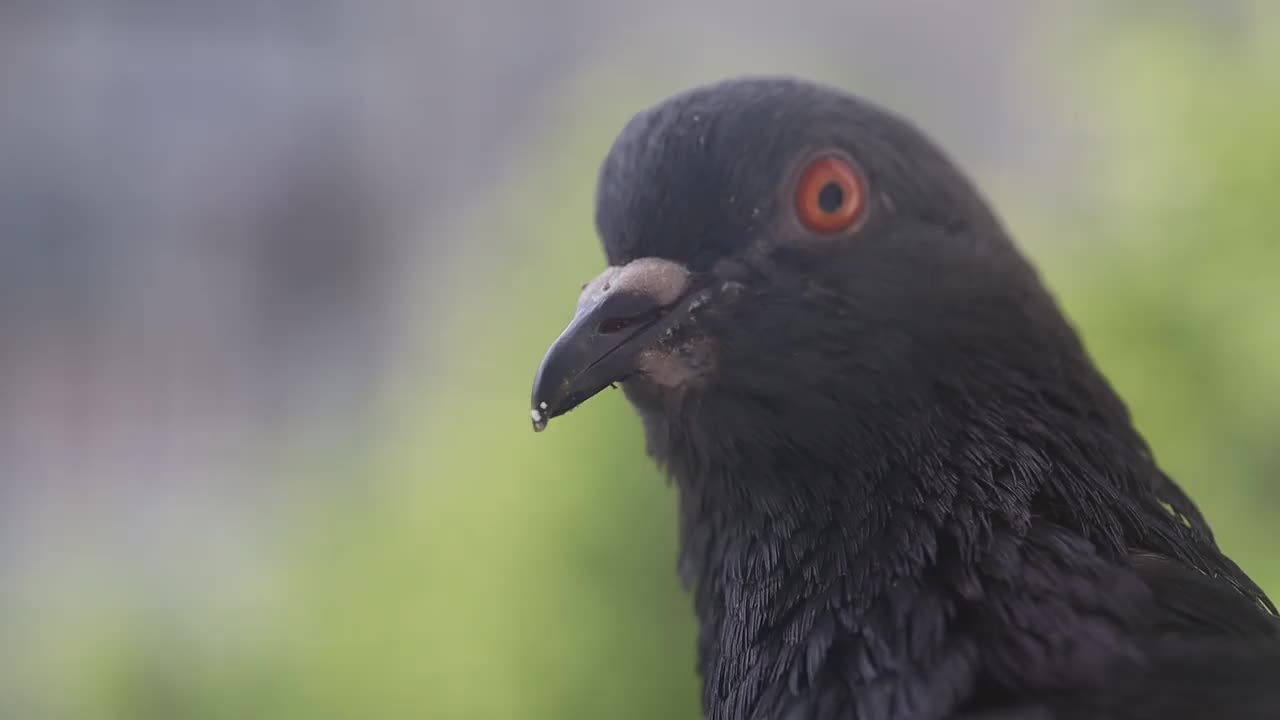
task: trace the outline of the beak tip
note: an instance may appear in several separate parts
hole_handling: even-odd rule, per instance
[[[544,413],[547,406],[547,402],[541,402],[539,406],[531,409],[530,414],[534,432],[542,432],[546,428],[550,418]]]

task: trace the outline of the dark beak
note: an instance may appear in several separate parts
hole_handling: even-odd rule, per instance
[[[684,267],[673,262],[654,258],[643,258],[621,267],[611,267],[584,287],[574,318],[545,354],[533,384],[531,415],[535,431],[542,431],[550,419],[570,411],[610,385],[634,373],[639,354],[656,342],[678,322],[688,303],[689,273]]]

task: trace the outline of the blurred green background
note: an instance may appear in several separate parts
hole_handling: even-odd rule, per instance
[[[167,298],[239,296],[241,285],[155,281],[155,298],[120,311],[146,327],[139,338],[181,334],[184,349],[138,386],[160,385],[160,410],[130,413],[73,402],[75,422],[32,424],[30,396],[13,393],[7,410],[4,561],[0,568],[0,716],[7,718],[696,718],[692,613],[675,577],[673,494],[644,457],[640,427],[619,393],[609,393],[535,437],[525,405],[535,364],[569,315],[579,286],[603,265],[591,224],[595,168],[630,114],[689,84],[747,72],[792,72],[834,83],[911,114],[971,171],[1064,304],[1165,466],[1200,505],[1227,551],[1274,597],[1280,597],[1275,528],[1280,521],[1280,323],[1280,236],[1274,207],[1280,188],[1280,14],[1268,3],[977,3],[965,14],[916,3],[870,3],[843,10],[795,5],[783,22],[752,5],[733,18],[666,11],[618,26],[571,3],[554,3],[553,23],[521,26],[515,7],[481,5],[464,25],[446,23],[450,9],[424,3],[414,16],[421,32],[502,55],[487,71],[442,52],[415,66],[408,39],[381,47],[404,77],[445,75],[479,93],[454,106],[445,95],[391,96],[381,137],[405,122],[437,142],[392,172],[356,180],[376,197],[364,213],[398,214],[395,226],[338,224],[337,245],[400,233],[409,249],[375,277],[398,288],[394,302],[377,298],[352,327],[390,327],[396,343],[348,334],[278,362],[225,346],[263,347],[307,324],[341,328],[336,312],[307,318],[332,288],[353,283],[347,253],[301,244],[282,260],[251,253],[248,266],[308,267],[329,251],[343,272],[309,279],[290,300],[305,309],[204,347],[200,322],[185,314],[157,329],[150,313]],[[379,102],[378,63],[354,50],[336,54],[311,86],[302,61],[208,73],[155,92],[155,103],[199,105],[203,86],[265,71],[268,95],[301,86],[304,99],[337,82],[367,103]],[[6,11],[10,53],[35,52],[34,27],[73,47],[105,42],[96,24],[151,27],[150,5],[120,3],[120,13]],[[205,362],[261,374],[229,422],[245,440],[220,445],[178,397],[205,377],[185,370]],[[354,363],[375,380],[315,408],[273,394],[332,346],[351,351]],[[202,278],[240,231],[232,204],[191,220],[209,242],[172,251],[171,225],[148,225],[158,243],[131,250],[141,257],[180,253]],[[40,293],[3,328],[13,347],[35,326],[93,334],[97,315],[44,318]],[[1,241],[14,246],[95,234],[97,228],[8,222]],[[354,4],[336,25],[394,34],[399,10]],[[148,441],[47,440],[87,432],[81,424],[166,430]],[[223,151],[198,132],[173,142],[188,168],[203,169]],[[122,260],[111,247],[54,284],[68,294]],[[234,49],[227,12],[189,20],[191,36]],[[126,368],[153,345],[111,344],[123,326],[85,352]],[[523,61],[553,66],[518,112],[505,108],[506,87],[527,89]],[[292,28],[314,9],[257,14],[231,3],[250,30],[265,22]],[[53,92],[9,63],[0,78],[14,98]],[[285,192],[331,170],[302,163],[297,174],[243,192]],[[304,47],[361,49],[305,24]],[[969,37],[948,49],[972,67],[917,48],[953,34]],[[862,34],[890,34],[853,57],[843,43],[863,20]],[[162,174],[137,194],[181,209]],[[0,147],[20,168],[32,166],[30,139]],[[271,220],[263,237],[329,228]],[[546,41],[525,60],[509,49],[526,32]],[[334,391],[330,374],[293,392],[303,399]],[[282,304],[272,296],[243,312],[255,322]],[[73,377],[94,379],[116,367],[89,361]],[[447,199],[421,214],[410,189]],[[39,105],[23,120],[11,103],[3,121],[40,125]],[[326,208],[349,201],[341,187],[312,201]],[[56,66],[62,56],[56,42],[33,55]],[[498,125],[519,128],[486,156]],[[87,136],[85,153],[112,141],[102,133]],[[601,27],[612,27],[606,41],[578,42]],[[193,59],[152,38],[154,52]],[[94,88],[75,84],[61,91],[75,100]],[[53,468],[73,478],[49,492]],[[222,109],[192,109],[193,118],[218,118]],[[32,369],[5,388],[31,388]],[[240,188],[233,174],[209,193]],[[163,276],[186,260],[175,258],[155,268]],[[74,164],[40,175],[61,181]],[[73,341],[48,357],[79,353]],[[317,148],[337,142],[321,130]]]

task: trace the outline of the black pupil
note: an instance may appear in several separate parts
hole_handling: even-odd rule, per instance
[[[840,209],[844,201],[844,191],[836,182],[829,182],[821,188],[818,197],[818,205],[823,212],[828,214],[833,213]]]

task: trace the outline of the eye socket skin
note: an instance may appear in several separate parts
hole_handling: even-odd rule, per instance
[[[862,179],[849,161],[837,154],[824,154],[810,160],[803,169],[797,181],[794,196],[794,204],[797,217],[806,228],[816,233],[831,234],[845,231],[854,225],[861,217],[865,199],[865,191]]]

